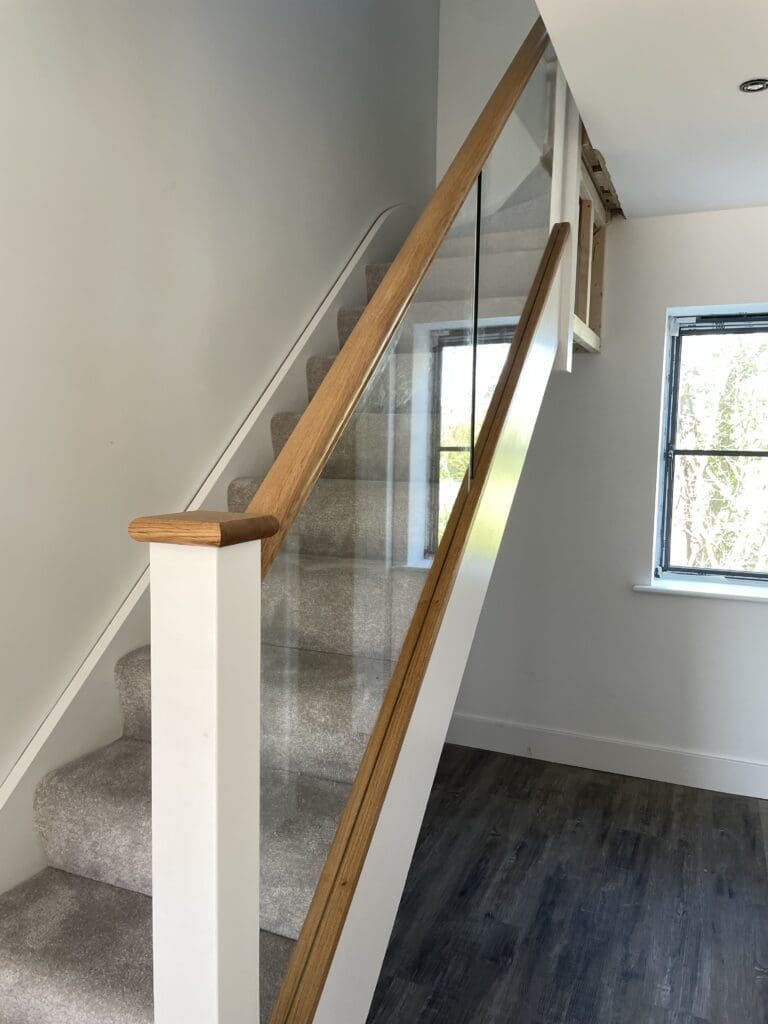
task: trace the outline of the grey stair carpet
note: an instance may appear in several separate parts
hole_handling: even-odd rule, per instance
[[[514,296],[525,295],[529,290],[540,260],[540,251],[536,248],[516,252],[496,251],[484,251],[481,255],[481,267],[478,292],[480,299],[498,297],[507,295]],[[428,271],[417,292],[416,302],[443,301],[465,296],[469,302],[474,294],[474,255],[471,251],[463,255],[449,255],[439,254]],[[370,300],[377,289],[389,267],[387,264],[369,266],[367,282]]]
[[[49,868],[41,874],[0,897],[0,1020],[7,1024],[145,1024],[152,1021],[151,900],[145,896]]]
[[[370,302],[383,279],[390,264],[373,264],[366,267],[366,280],[367,300]]]
[[[124,737],[150,742],[151,737],[150,724],[150,649],[148,645],[130,652],[118,661],[115,668],[115,679],[120,698],[123,717]]]
[[[461,283],[474,241],[461,227],[447,239],[439,261],[399,329],[397,347],[385,358],[264,583],[262,632],[262,816],[260,950],[261,1021],[266,1022],[374,724],[427,572],[421,550],[409,553],[409,536],[422,525],[431,466],[414,464],[411,454],[414,421],[423,435],[428,426],[430,351],[424,351],[421,324],[464,324],[469,314]],[[151,671],[149,646],[121,657],[114,671],[124,722],[123,738],[46,775],[35,794],[34,813],[50,868],[0,898],[0,1024],[148,1024],[152,1021],[151,876]],[[528,181],[520,200],[484,220],[483,250],[490,274],[483,316],[518,317],[524,302],[523,278],[537,262],[546,240],[544,200]],[[228,497],[231,510],[242,511],[254,495],[259,481],[246,477],[231,482]],[[300,414],[285,411],[271,422],[274,452],[279,454]],[[309,400],[333,364],[329,357],[312,357],[305,366]],[[345,344],[365,308],[359,305],[338,311],[338,345]],[[367,268],[366,288],[372,295],[388,267],[384,264]]]
[[[373,727],[392,668],[390,661],[263,644],[261,674],[262,697],[261,720],[262,759],[265,766],[349,783],[353,781],[368,737]],[[150,720],[149,692],[151,683],[149,658],[142,657],[142,672],[133,674],[131,684],[139,694],[147,694],[145,703],[136,700],[148,728]],[[148,654],[149,647],[140,649]]]
[[[146,894],[151,894],[151,812],[150,747],[146,742],[123,739],[48,774],[37,788],[34,808],[36,821],[48,860],[52,866],[95,880]]]
[[[349,337],[364,311],[365,306],[349,307],[340,309],[337,318],[337,328],[339,344],[341,348]]]
[[[0,1020],[5,1024],[151,1024],[153,1019],[151,898],[50,868],[0,897]],[[289,959],[293,942],[262,930],[260,945],[261,1022],[265,1024]]]
[[[332,557],[384,559],[389,553],[397,563],[406,561],[410,485],[405,482],[389,482],[381,480],[353,480],[320,477],[285,541],[284,550]],[[236,478],[229,487],[228,500],[229,511],[244,512],[262,481],[255,478]]]
[[[489,232],[512,231],[525,228],[538,228],[545,226],[548,230],[550,211],[550,196],[547,192],[510,207],[503,207],[495,213],[483,218],[483,230]]]
[[[293,939],[298,938],[350,789],[348,784],[291,772],[268,770],[262,772],[261,790],[262,794],[261,862],[260,867],[261,886],[260,901],[261,924],[267,929]]]
[[[36,799],[36,817],[50,864],[73,874],[144,894],[151,895],[151,800],[148,744],[122,740],[49,774],[40,785]],[[291,939],[297,938],[349,789],[348,783],[265,768],[262,781],[261,891],[261,923],[265,929]],[[112,790],[108,785],[110,769],[114,773]]]
[[[379,711],[392,670],[392,663],[388,661],[275,646],[264,644],[262,648],[262,754],[264,763],[281,770],[352,784]]]
[[[546,246],[549,230],[544,226],[512,229],[508,231],[487,231],[484,224],[480,241],[480,251],[484,254],[537,250],[540,254]],[[440,250],[441,256],[472,256],[475,250],[475,232],[469,234],[452,234],[446,238]]]
[[[428,365],[422,367],[417,356],[410,352],[398,353],[385,359],[381,368],[366,390],[365,399],[365,408],[367,412],[410,412],[412,408],[414,389],[421,381],[423,368],[428,369]],[[307,383],[309,399],[313,398],[322,381],[335,361],[332,357],[315,356],[307,361]]]
[[[426,568],[392,567],[381,561],[313,556],[283,551],[275,561],[264,583],[262,593],[262,638],[267,643],[341,654],[360,655],[395,660],[426,577]]]
[[[388,414],[363,411],[355,414],[323,469],[323,477],[351,479],[395,480],[406,481],[413,478],[410,447],[411,417],[405,413]],[[301,417],[301,413],[278,413],[272,418],[271,426],[274,455],[278,455]],[[426,461],[422,471],[426,477],[428,469]]]

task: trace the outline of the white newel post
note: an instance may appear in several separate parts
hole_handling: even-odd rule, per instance
[[[154,978],[155,1024],[255,1024],[259,1018],[259,881],[260,645],[261,543],[258,539],[221,548],[156,542],[150,545],[152,676],[152,779]]]

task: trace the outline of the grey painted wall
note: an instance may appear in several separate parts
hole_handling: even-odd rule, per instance
[[[375,216],[390,203],[424,201],[434,183],[439,0],[325,0],[222,0],[138,0],[12,0],[3,7],[0,41],[0,194],[3,368],[0,377],[0,488],[2,492],[0,635],[0,781],[140,573],[147,553],[126,537],[126,524],[135,514],[183,508],[224,447]]]
[[[667,309],[767,302],[768,208],[613,222],[608,235],[603,354],[576,356],[573,376],[553,376],[524,471],[460,693],[456,734],[468,741],[634,773],[768,795],[768,689],[764,683],[768,653],[768,604],[638,594],[631,587],[650,579]]]

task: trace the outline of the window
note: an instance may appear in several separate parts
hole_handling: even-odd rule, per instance
[[[768,581],[768,314],[758,316],[710,317],[682,317],[671,321],[669,356],[668,393],[663,437],[660,524],[656,575],[679,573]]]
[[[434,554],[470,463],[472,423],[472,399],[473,351],[470,331],[458,328],[435,330],[432,335],[433,348],[431,473],[430,506],[427,521],[426,554]],[[480,429],[514,337],[516,320],[512,323],[480,327],[477,336],[475,430]]]

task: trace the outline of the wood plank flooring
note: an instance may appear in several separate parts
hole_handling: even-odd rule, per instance
[[[443,755],[370,1015],[367,1024],[768,1024],[768,882],[761,801],[579,769],[447,745]]]

